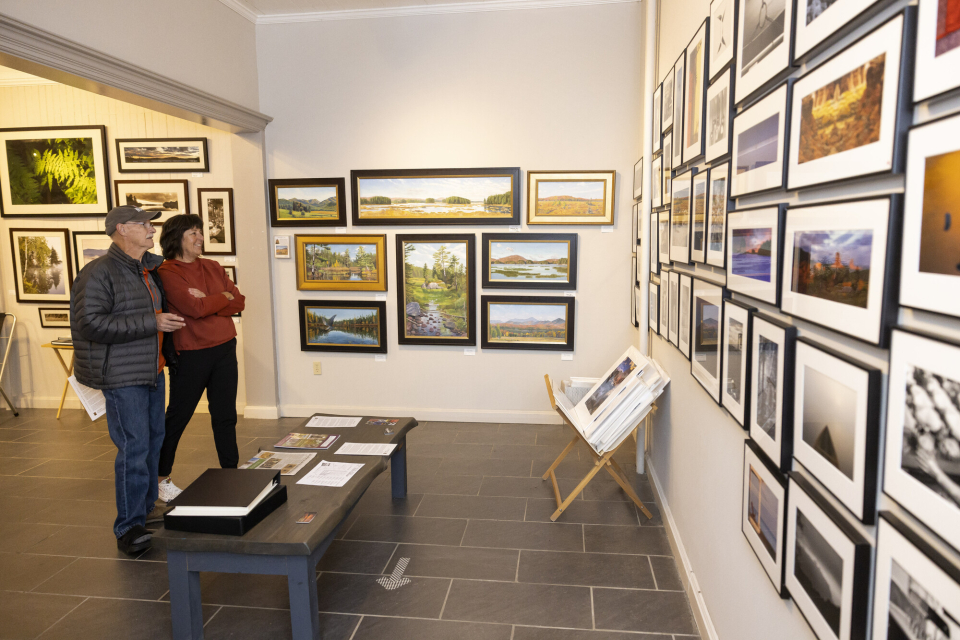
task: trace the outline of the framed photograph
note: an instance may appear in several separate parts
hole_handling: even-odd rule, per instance
[[[237,283],[236,267],[232,265],[221,265],[223,268],[227,277],[230,281],[236,285]]]
[[[642,316],[642,292],[639,285],[635,287],[634,296],[634,304],[635,310],[634,312],[635,326],[638,327],[640,326],[640,319]]]
[[[288,259],[291,257],[290,246],[290,236],[284,235],[274,236],[274,258],[283,259]]]
[[[685,86],[684,129],[682,161],[689,164],[704,155],[704,125],[707,49],[707,20],[705,20],[687,47],[687,57],[684,82]]]
[[[691,373],[718,405],[720,401],[720,371],[721,360],[720,337],[723,290],[720,286],[698,279],[693,279],[693,321],[691,339],[692,348],[691,357]]]
[[[871,545],[802,475],[795,471],[790,474],[788,493],[785,586],[814,633],[819,640],[866,640],[870,586]]]
[[[662,122],[661,132],[665,133],[673,127],[674,121],[674,97],[675,93],[674,86],[674,69],[670,68],[660,86],[662,87],[662,110],[661,114]]]
[[[792,63],[791,52],[791,35],[793,31],[793,13],[794,3],[790,0],[738,0],[738,35],[735,83],[735,103],[741,104],[772,80],[788,70]]]
[[[476,344],[476,309],[475,234],[396,234],[398,330],[398,344],[472,346]]]
[[[891,638],[946,639],[960,637],[960,569],[956,560],[948,559],[891,512],[882,512],[878,528],[876,571],[873,606],[873,640],[884,640]]]
[[[10,235],[16,298],[19,303],[48,302],[55,303],[60,302],[69,303],[72,283],[70,250],[69,243],[70,230],[62,228],[25,229],[19,228],[10,228]]]
[[[673,137],[672,132],[664,136],[664,150],[661,156],[663,159],[663,178],[662,205],[665,206],[671,204],[672,192],[672,174],[673,162],[671,154],[672,152],[672,141]]]
[[[867,524],[874,524],[879,451],[881,371],[803,337],[797,340],[794,391],[794,429],[793,456],[858,518]]]
[[[770,464],[753,441],[747,439],[744,448],[742,514],[741,530],[781,598],[788,598],[789,594],[784,587],[785,518],[787,501],[787,482],[777,469]]]
[[[778,285],[780,281],[782,248],[781,239],[785,205],[732,211],[727,214],[726,262],[727,266],[727,289],[773,305],[779,305]]]
[[[299,300],[299,316],[301,351],[322,351],[383,354],[387,352],[386,315],[386,303],[381,301],[319,300]]]
[[[652,283],[648,283],[648,303],[649,307],[648,314],[648,328],[656,334],[659,333],[660,320],[659,315],[659,307],[660,285]]]
[[[649,234],[650,244],[649,252],[650,274],[655,275],[659,273],[660,238],[661,234],[659,227],[659,214],[653,212],[650,216]],[[667,235],[669,232],[669,228],[667,228]]]
[[[736,37],[735,32],[737,0],[712,0],[710,4],[710,45],[708,63],[709,72],[712,79],[731,64],[736,50]]]
[[[670,261],[685,263],[690,263],[691,227],[690,220],[692,177],[692,171],[687,171],[673,180],[672,187],[673,192],[672,196],[670,238]]]
[[[750,347],[749,337],[751,333],[753,313],[756,309],[731,299],[724,299],[721,337],[723,353],[721,367],[721,403],[742,427],[747,428],[746,418],[749,414],[751,370]]]
[[[896,319],[897,308],[893,280],[887,272],[887,250],[893,250],[897,238],[889,238],[889,229],[899,229],[895,216],[900,208],[900,196],[889,196],[884,198],[788,208],[784,233],[784,264],[780,307],[781,311],[885,348],[888,325]]]
[[[659,289],[660,300],[659,307],[659,327],[658,334],[669,340],[670,301],[670,271],[664,270],[661,275]]]
[[[39,308],[40,324],[41,328],[70,328],[70,307],[46,308]]]
[[[638,287],[631,283],[630,301],[630,322],[632,327],[638,327],[637,300]]]
[[[452,169],[351,170],[352,225],[520,225],[520,169],[516,167],[500,168]]]
[[[651,204],[651,208],[658,208],[663,205],[662,198],[663,164],[663,155],[653,158],[652,165],[652,172],[651,187],[652,191]]]
[[[128,138],[116,140],[118,168],[121,173],[136,173],[209,172],[207,138]]]
[[[345,187],[345,178],[306,178],[302,179],[268,179],[270,203],[271,227],[301,226],[326,227],[347,227]]]
[[[908,98],[899,92],[906,22],[905,13],[900,13],[797,81],[793,87],[790,146],[788,162],[788,188],[794,189],[838,181],[860,176],[901,171],[905,134],[902,126],[909,120],[905,110],[910,104]]]
[[[691,262],[704,263],[706,258],[707,230],[707,196],[708,182],[706,170],[693,175],[692,184],[692,198],[691,202],[692,218],[692,238],[690,254]]]
[[[204,253],[220,255],[236,255],[235,224],[232,188],[201,188],[197,190],[199,207],[199,214],[204,224]]]
[[[653,130],[652,151],[655,153],[661,150],[662,146],[661,129],[661,115],[663,87],[662,82],[654,92],[652,109],[653,117]]]
[[[593,224],[614,225],[614,202],[616,171],[527,171],[528,193],[527,224]]]
[[[481,348],[487,349],[574,351],[575,319],[575,298],[550,296],[519,296],[481,295]]]
[[[670,265],[670,211],[662,211],[657,214],[658,218],[658,260],[661,264]]]
[[[162,216],[152,221],[155,226],[161,225],[173,216],[190,212],[187,180],[114,180],[116,206],[128,205],[138,207],[148,211],[161,212]]]
[[[678,347],[683,355],[690,360],[691,305],[692,300],[693,280],[690,275],[680,274],[679,289],[679,301],[678,310],[679,314],[678,327]]]
[[[528,233],[482,233],[482,287],[489,288],[574,290],[577,286],[578,234]]]
[[[72,231],[73,246],[74,250],[73,273],[75,279],[81,269],[93,260],[106,254],[112,242],[111,238],[101,231]]]
[[[725,248],[727,212],[730,200],[729,195],[729,162],[709,169],[708,184],[708,198],[709,213],[707,220],[706,264],[722,268],[726,268],[726,252]]]
[[[786,164],[784,160],[789,114],[790,83],[787,82],[739,114],[733,121],[733,133],[732,154],[735,170],[732,176],[731,193],[733,197],[784,188]]]
[[[960,397],[956,394],[960,384],[960,345],[927,335],[898,328],[892,332],[888,389],[887,393],[886,438],[883,492],[895,500],[956,549],[960,549],[960,469],[955,452],[960,445],[960,438],[953,426],[960,411]]]
[[[637,273],[637,265],[638,261],[636,252],[631,255],[631,271],[630,275],[631,289],[631,296],[634,288],[639,281]],[[633,313],[631,310],[631,314]]]
[[[88,216],[105,216],[112,207],[109,186],[109,174],[105,127],[101,125],[17,128],[0,128],[0,214],[4,217]]]
[[[387,291],[386,244],[386,235],[299,235],[294,235],[297,273],[297,290],[346,291]]]
[[[960,317],[960,273],[957,249],[960,245],[960,220],[953,220],[960,210],[960,182],[956,178],[960,173],[960,115],[954,115],[912,129],[909,134],[906,167],[906,181],[900,279],[900,304],[906,306]]]
[[[673,152],[672,167],[679,168],[683,162],[683,151],[685,140],[684,133],[686,124],[684,120],[685,90],[685,76],[686,50],[680,56],[674,67],[674,100],[673,105],[674,109],[673,122]]]
[[[669,271],[669,332],[668,336],[670,342],[679,348],[679,335],[680,331],[679,326],[680,276],[681,274],[675,271]]]
[[[820,45],[872,5],[876,4],[877,0],[797,0],[797,17],[794,50],[794,56],[798,60]]]
[[[751,438],[765,455],[783,472],[790,471],[793,448],[794,389],[795,357],[797,329],[775,318],[755,312],[751,332],[751,398],[748,428]]]
[[[922,0],[919,4],[913,97],[914,102],[925,100],[939,95],[960,86],[960,79],[954,71],[960,66],[960,23],[957,19],[957,0]]]
[[[706,99],[706,109],[707,137],[705,151],[705,161],[709,163],[724,157],[730,153],[731,120],[733,116],[731,95],[731,73],[728,68],[707,90]],[[734,0],[725,0],[729,3]]]
[[[643,262],[639,258],[639,254],[635,254],[638,258],[635,270],[636,285],[639,286],[643,283]]]
[[[633,183],[633,196],[635,200],[640,200],[642,197],[643,164],[643,158],[641,157],[634,166]]]
[[[637,247],[640,243],[639,228],[640,230],[639,221],[639,204],[635,203],[632,207],[631,224],[632,235],[634,244],[631,248],[633,253],[637,253]]]

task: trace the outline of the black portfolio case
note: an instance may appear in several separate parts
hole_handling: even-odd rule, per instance
[[[164,527],[169,530],[186,531],[190,532],[242,536],[287,500],[287,490],[285,485],[280,484],[275,487],[258,505],[245,516],[177,516],[168,514],[164,516]]]

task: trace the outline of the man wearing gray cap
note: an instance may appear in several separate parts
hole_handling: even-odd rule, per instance
[[[114,531],[119,549],[129,554],[144,550],[151,545],[151,533],[145,526],[158,496],[157,482],[158,458],[164,435],[165,378],[162,371],[165,363],[163,334],[185,326],[182,317],[166,312],[161,282],[155,271],[164,259],[147,251],[154,245],[155,227],[149,222],[162,214],[132,206],[118,206],[107,213],[105,231],[113,241],[106,254],[92,261],[81,270],[74,283],[71,295],[71,331],[75,353],[74,375],[81,384],[104,391],[108,431],[118,451],[115,463],[115,481],[117,512]],[[167,340],[168,356],[172,341]]]

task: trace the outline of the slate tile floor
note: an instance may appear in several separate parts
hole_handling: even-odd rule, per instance
[[[633,447],[615,456],[655,517],[647,521],[606,474],[599,476],[556,524],[548,521],[554,507],[551,485],[538,478],[568,440],[562,426],[424,422],[409,435],[409,496],[400,502],[390,499],[389,473],[382,474],[365,495],[318,566],[318,591],[324,640],[412,639],[503,640],[693,640],[698,634],[647,480],[635,473]],[[67,410],[58,422],[54,410],[23,410],[19,418],[0,412],[0,638],[170,639],[170,618],[164,553],[155,548],[132,560],[117,551],[110,529],[114,517],[112,471],[114,452],[102,421],[91,424],[83,412]],[[205,638],[284,638],[290,633],[286,579],[276,576],[202,574]],[[187,429],[172,476],[183,487],[217,461],[207,415],[197,416]],[[285,418],[278,421],[241,420],[237,430],[242,460],[254,453],[277,423],[294,428],[301,419]],[[558,470],[562,491],[569,492],[591,464],[586,450],[574,450]],[[400,558],[408,558],[409,584],[390,592],[375,581],[392,572]]]

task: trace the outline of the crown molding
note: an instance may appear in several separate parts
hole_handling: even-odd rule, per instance
[[[219,0],[222,4],[250,22],[256,24],[261,14],[251,9],[239,0]]]

